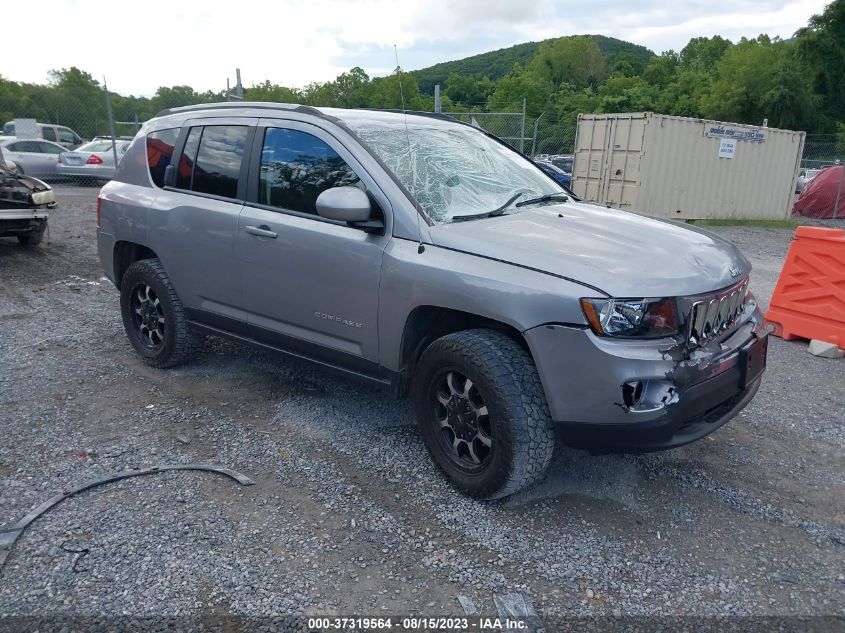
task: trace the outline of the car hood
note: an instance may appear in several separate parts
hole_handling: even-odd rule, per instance
[[[733,244],[707,231],[670,221],[655,219],[592,204],[571,201],[566,203],[531,207],[512,214],[430,227],[434,245],[474,254],[563,277],[596,288],[614,297],[654,297],[691,295],[709,292],[729,286],[748,273],[752,267]]]

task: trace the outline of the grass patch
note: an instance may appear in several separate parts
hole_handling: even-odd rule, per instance
[[[693,224],[697,226],[744,226],[764,228],[790,229],[794,229],[805,223],[800,219],[784,219],[776,220],[754,219],[735,219],[727,218],[725,219],[714,219],[696,220]]]

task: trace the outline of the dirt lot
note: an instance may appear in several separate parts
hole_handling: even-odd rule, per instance
[[[116,291],[103,277],[95,251],[95,189],[57,187],[60,208],[51,216],[51,243],[30,251],[11,240],[0,241],[0,525],[7,525],[65,487],[126,469],[178,462],[219,463],[249,475],[256,484],[247,488],[218,475],[190,471],[159,474],[97,488],[68,500],[36,521],[21,537],[0,573],[0,615],[93,616],[288,616],[292,614],[463,615],[457,596],[469,597],[481,612],[496,614],[493,597],[521,592],[545,618],[600,615],[661,616],[845,615],[845,361],[810,357],[804,343],[772,340],[767,374],[758,396],[743,414],[709,438],[682,449],[645,456],[593,456],[559,446],[547,478],[532,490],[499,503],[476,503],[455,493],[434,470],[419,439],[409,406],[372,389],[279,357],[212,339],[197,362],[174,370],[154,371],[139,362],[123,334]],[[727,227],[717,229],[740,246],[753,263],[752,288],[766,304],[776,280],[792,232],[779,229]]]

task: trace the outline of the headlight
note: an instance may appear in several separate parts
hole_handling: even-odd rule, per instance
[[[584,313],[593,331],[598,335],[607,336],[635,338],[659,338],[678,334],[680,326],[676,299],[672,298],[638,299],[595,299],[585,298],[580,301]]]

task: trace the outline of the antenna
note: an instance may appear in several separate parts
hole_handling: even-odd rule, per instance
[[[399,85],[401,102],[404,121],[405,132],[408,149],[408,158],[411,169],[412,180],[414,177],[413,170],[413,163],[411,159],[412,150],[407,121],[407,116],[401,73],[401,67],[399,63],[397,46],[394,43],[394,50],[396,62],[396,69]],[[425,248],[422,239],[420,213],[419,209],[416,209],[418,232],[418,254],[424,253]]]

